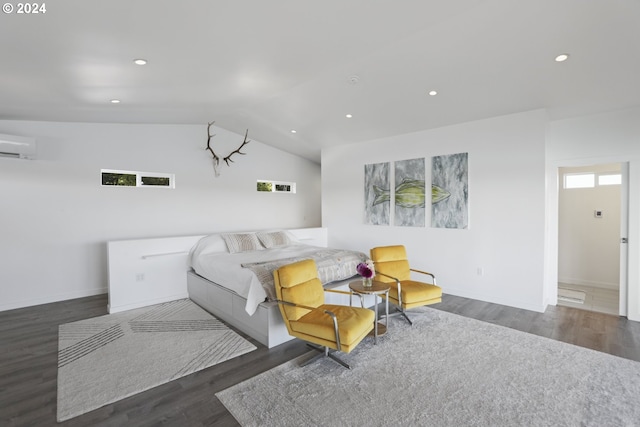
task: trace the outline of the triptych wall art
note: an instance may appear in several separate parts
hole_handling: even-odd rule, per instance
[[[365,223],[373,225],[389,225],[390,217],[390,163],[379,163],[375,164],[365,164]]]
[[[449,155],[432,157],[432,215],[431,219],[432,227],[439,228],[449,228],[464,229],[468,227],[468,152]]]
[[[423,158],[395,162],[395,196],[394,225],[399,226],[406,226],[425,227],[425,161]]]
[[[373,225],[390,225],[392,211],[394,226],[422,227],[426,226],[426,194],[425,189],[426,177],[425,158],[397,161],[393,162],[393,185],[391,181],[391,162],[365,165],[364,183],[365,207],[365,223]],[[445,228],[464,229],[468,227],[468,152],[432,157],[431,162],[431,226],[435,228]]]

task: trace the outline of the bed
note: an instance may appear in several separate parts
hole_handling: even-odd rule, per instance
[[[250,315],[254,314],[259,304],[265,301],[272,301],[276,299],[273,282],[273,272],[281,266],[305,259],[314,259],[318,268],[321,281],[326,285],[352,278],[356,271],[357,264],[366,260],[366,255],[361,252],[323,247],[303,243],[285,229],[276,231],[212,234],[200,239],[189,253],[189,266],[199,275],[214,283],[231,290],[246,300],[245,311]]]
[[[303,259],[314,259],[318,267],[319,275],[325,287],[348,290],[348,283],[354,279],[357,264],[368,257],[362,252],[323,247],[309,244],[297,233],[287,230],[273,230],[275,231],[212,234],[202,238],[189,250],[188,263],[191,269],[187,274],[187,286],[189,298],[213,314],[270,348],[291,339],[282,320],[273,289],[273,271],[280,266]],[[350,296],[327,294],[327,302],[339,304],[350,304]]]
[[[220,236],[202,234],[197,235],[113,241],[107,242],[109,294],[108,312],[115,313],[184,298],[189,298],[214,315],[267,346],[272,347],[291,339],[282,320],[277,303],[266,300],[266,291],[251,277],[249,283],[233,280],[229,283],[226,279],[210,276],[197,265],[196,252],[215,258],[228,254],[226,243]],[[284,229],[289,236],[289,249],[279,248],[285,261],[300,258],[304,246],[327,247],[327,228]],[[327,303],[350,304],[350,296],[331,293],[326,293]],[[339,280],[334,278],[324,286],[348,291],[348,283],[354,279]],[[234,268],[243,270],[242,275],[253,274],[249,268],[234,266],[223,260],[221,269],[227,268],[222,274],[231,274]],[[269,275],[268,266],[253,266],[260,274]],[[242,260],[246,265],[275,260],[265,258],[261,260]],[[373,306],[373,298],[365,299],[366,307]],[[258,254],[264,257],[270,252],[259,250]]]

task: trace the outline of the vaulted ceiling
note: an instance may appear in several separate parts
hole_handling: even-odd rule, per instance
[[[0,119],[88,122],[202,124],[204,135],[207,122],[215,120],[217,126],[242,134],[248,129],[250,138],[319,162],[321,148],[346,144],[545,107],[552,120],[640,105],[640,2],[636,0],[268,0],[58,0],[45,3],[46,13],[18,13],[16,2],[12,13],[0,13]],[[555,62],[555,56],[569,53],[568,61]],[[133,64],[142,57],[147,65]]]

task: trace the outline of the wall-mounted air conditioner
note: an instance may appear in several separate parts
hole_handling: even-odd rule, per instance
[[[25,159],[35,159],[36,153],[36,142],[35,138],[16,136],[12,135],[0,134],[0,157],[7,157]]]

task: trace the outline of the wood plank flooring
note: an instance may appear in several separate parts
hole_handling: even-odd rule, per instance
[[[0,426],[56,426],[58,325],[106,314],[107,295],[90,297],[15,310],[0,312]],[[295,340],[270,350],[251,339],[258,346],[257,350],[172,382],[155,388],[59,424],[65,426],[235,426],[237,422],[217,399],[215,393],[296,357],[308,351],[303,343]],[[445,295],[443,302],[430,307],[601,351],[640,362],[640,323],[615,316],[565,307],[549,307],[546,313],[537,313],[453,296]]]
[[[585,298],[583,303],[564,301],[558,298],[558,305],[568,307],[580,308],[581,309],[616,315],[619,314],[619,301],[620,295],[618,289],[608,289],[596,287],[566,283],[559,283],[557,288],[561,288],[584,292]]]

